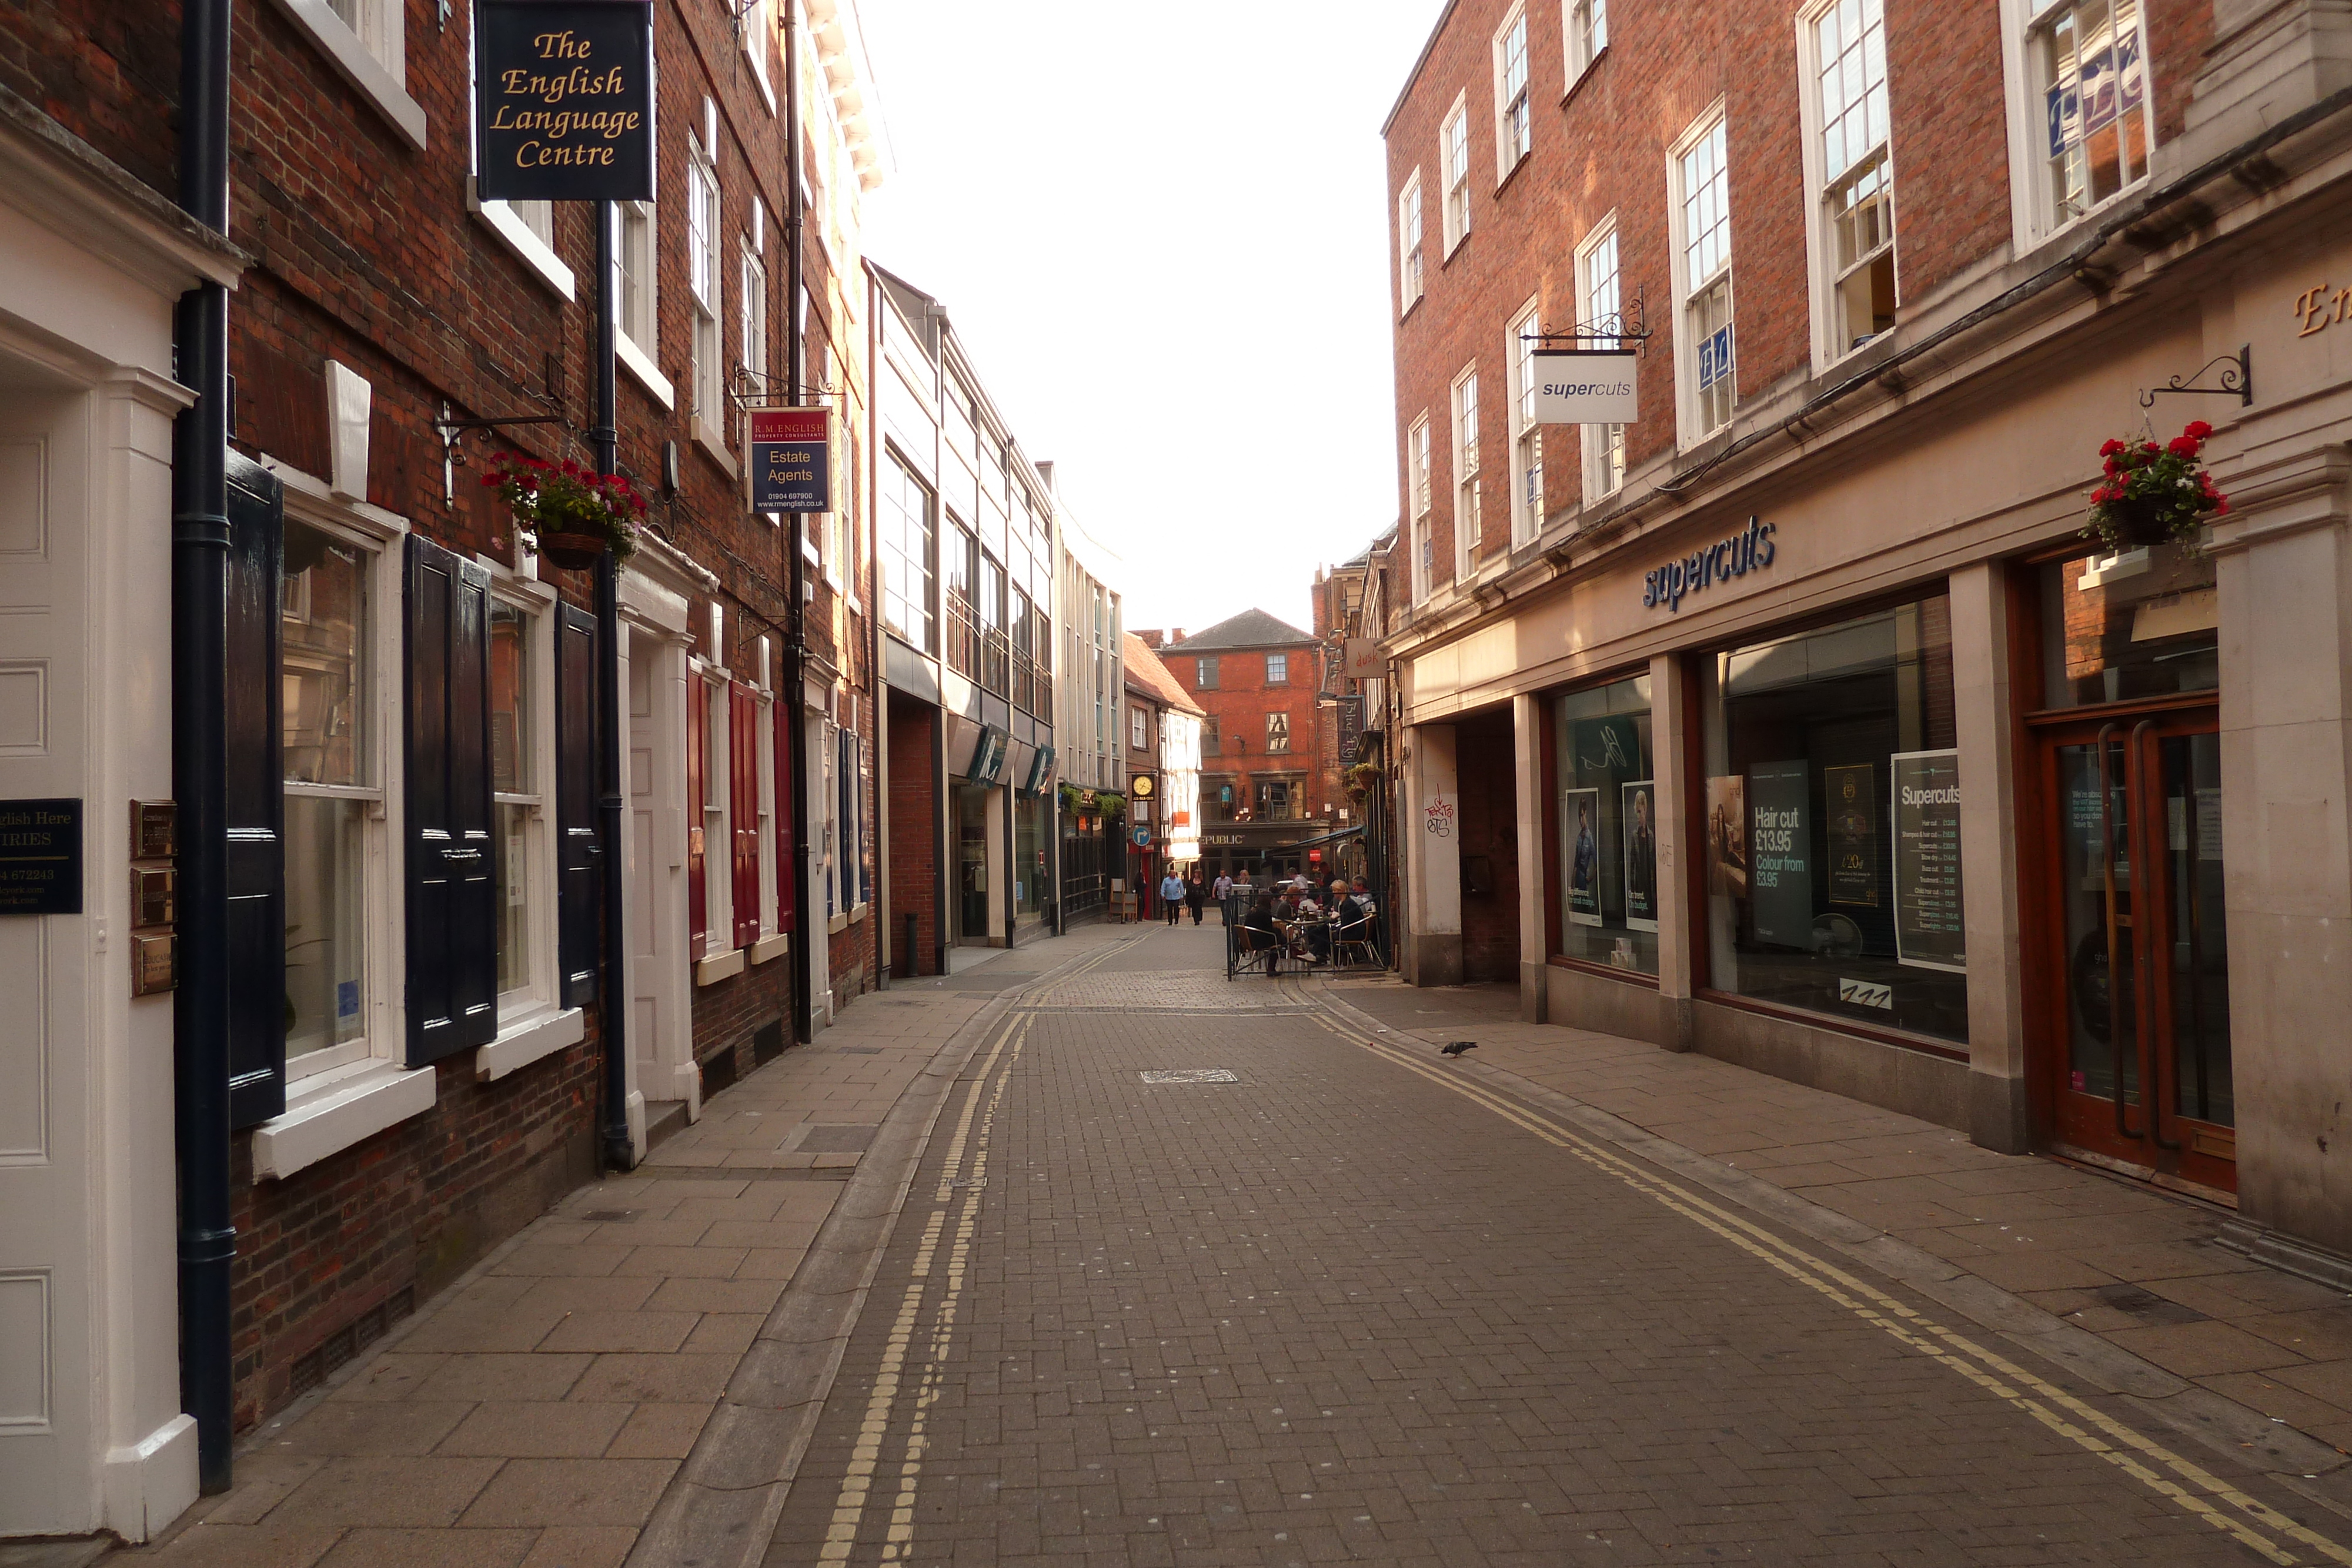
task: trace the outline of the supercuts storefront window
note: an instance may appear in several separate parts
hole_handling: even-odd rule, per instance
[[[1948,599],[1937,594],[1822,628],[1723,651],[1706,661],[1702,674],[1706,758],[1698,846],[1704,858],[1713,985],[1718,990],[1864,1025],[1964,1042],[1968,1040],[1966,950],[1960,871],[1960,789],[1990,783],[1967,777],[1956,743]]]
[[[1651,734],[1652,680],[1645,674],[1553,698],[1559,846],[1559,956],[1646,976],[1657,973],[1659,907],[1656,803]]]

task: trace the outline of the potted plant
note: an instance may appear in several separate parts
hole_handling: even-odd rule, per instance
[[[2188,423],[2181,434],[2161,447],[2154,441],[2109,440],[2102,445],[2103,479],[2090,494],[2091,511],[2082,537],[2098,538],[2110,554],[2173,542],[2192,557],[2200,551],[2205,516],[2227,514],[2230,505],[2198,459],[2213,428],[2203,420]]]
[[[513,517],[518,538],[560,567],[583,570],[609,551],[616,567],[629,559],[637,547],[637,522],[645,505],[624,476],[599,474],[567,458],[559,464],[520,454],[501,453],[482,481],[498,492]]]
[[[1381,768],[1377,763],[1364,762],[1349,767],[1345,775],[1347,790],[1351,798],[1360,800],[1367,798],[1384,776]]]

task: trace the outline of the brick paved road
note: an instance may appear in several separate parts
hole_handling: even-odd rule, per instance
[[[2123,1405],[2065,1379],[1889,1283],[1839,1270],[1789,1236],[1509,1103],[1468,1099],[1427,1078],[1432,1058],[1376,1055],[1263,980],[1204,983],[1221,932],[1158,932],[1033,998],[950,1098],[767,1557],[769,1563],[1146,1564],[1801,1563],[1807,1564],[2352,1562],[2315,1531],[2344,1528],[2263,1477],[2137,1433]],[[1227,1068],[1235,1083],[1145,1085],[1139,1074],[1157,1068]]]

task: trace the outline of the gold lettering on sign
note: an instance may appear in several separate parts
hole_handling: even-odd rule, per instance
[[[2325,283],[2298,294],[2291,309],[2302,324],[2297,337],[2307,337],[2319,333],[2331,324],[2345,322],[2352,312],[2352,286],[2332,291]]]

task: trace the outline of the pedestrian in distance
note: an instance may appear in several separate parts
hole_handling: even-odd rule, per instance
[[[1242,945],[1244,952],[1254,955],[1263,951],[1265,956],[1265,972],[1270,976],[1276,973],[1283,940],[1276,918],[1273,893],[1269,890],[1258,893],[1245,912],[1243,922]]]
[[[1160,884],[1160,891],[1167,923],[1171,926],[1177,925],[1183,908],[1185,897],[1185,885],[1178,877],[1171,866]]]
[[[1196,868],[1191,874],[1185,885],[1184,901],[1191,914],[1192,923],[1196,927],[1202,924],[1203,908],[1208,893],[1199,872]]]
[[[1236,886],[1231,876],[1221,870],[1220,873],[1213,885],[1213,895],[1220,906],[1223,924],[1229,927],[1233,923],[1232,896]]]

